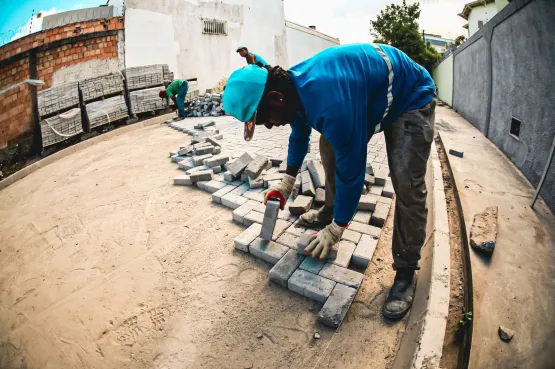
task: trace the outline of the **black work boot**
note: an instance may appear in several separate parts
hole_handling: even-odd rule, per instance
[[[411,269],[399,269],[396,274],[393,285],[383,308],[383,315],[390,319],[401,319],[411,307],[413,300],[416,282],[415,271]]]
[[[299,219],[299,224],[305,227],[312,228],[322,228],[332,223],[333,219],[333,208],[327,208],[325,204],[318,210],[311,210],[306,213],[301,215]]]

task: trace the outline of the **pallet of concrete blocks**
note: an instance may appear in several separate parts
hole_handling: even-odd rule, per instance
[[[132,114],[136,114],[146,112],[152,112],[163,109],[168,108],[167,99],[161,99],[159,96],[159,91],[164,87],[160,86],[156,87],[147,89],[133,91],[129,93],[129,97],[131,112]]]
[[[86,102],[100,98],[106,98],[122,92],[124,91],[124,80],[123,75],[119,72],[111,73],[79,81],[79,89],[82,95],[83,101]]]
[[[85,108],[90,127],[93,128],[126,118],[128,118],[128,111],[124,96],[116,96],[95,102],[87,103]]]
[[[66,140],[83,132],[82,126],[81,111],[79,108],[73,108],[63,113],[41,120],[40,123],[43,147],[47,147]]]
[[[220,116],[225,115],[222,105],[221,100],[221,94],[210,94],[208,93],[203,96],[197,99],[192,101],[187,110],[186,113],[188,117],[197,117]]]
[[[39,91],[37,95],[39,116],[49,116],[69,109],[70,108],[77,107],[79,103],[78,82],[70,82],[68,83],[61,84]]]
[[[161,64],[159,65],[162,69],[163,79],[164,84],[168,84],[172,82],[174,79],[174,73],[170,71],[169,66],[166,64]]]
[[[163,69],[161,63],[156,65],[149,65],[137,67],[132,67],[124,69],[123,72],[128,90],[131,91],[156,86],[162,86],[164,83],[164,76]]]

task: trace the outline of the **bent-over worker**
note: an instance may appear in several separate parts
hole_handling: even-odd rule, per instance
[[[240,56],[245,58],[247,62],[247,64],[256,64],[260,66],[264,66],[268,65],[268,64],[265,59],[264,59],[259,55],[248,51],[248,48],[244,46],[239,46],[236,51],[236,52],[240,54]]]
[[[397,272],[382,314],[394,320],[404,316],[412,304],[415,286],[415,271],[419,269],[420,250],[425,240],[427,212],[425,175],[434,132],[434,84],[428,72],[401,51],[391,46],[376,44],[354,44],[330,47],[286,71],[279,67],[262,67],[251,65],[233,72],[228,80],[223,97],[224,110],[245,123],[245,140],[251,140],[256,125],[263,125],[269,128],[290,124],[292,129],[289,139],[286,174],[280,183],[270,188],[264,199],[279,198],[282,208],[291,194],[296,177],[307,153],[312,129],[320,132],[320,153],[325,172],[325,206],[302,215],[300,222],[310,228],[325,226],[322,230],[312,235],[305,252],[314,258],[325,259],[333,245],[339,242],[344,231],[355,214],[364,184],[368,143],[373,134],[384,131],[391,179],[396,195],[396,202],[392,243],[393,267]]]
[[[185,119],[185,110],[184,112],[185,100],[188,89],[188,80],[175,80],[169,84],[166,89],[159,92],[159,98],[171,98],[178,109],[178,117],[173,119],[177,121]]]

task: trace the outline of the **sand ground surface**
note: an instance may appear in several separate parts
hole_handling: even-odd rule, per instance
[[[209,194],[194,188],[173,186],[173,177],[179,173],[176,165],[170,162],[167,153],[186,140],[185,136],[159,124],[121,135],[70,155],[29,175],[0,192],[0,369],[45,368],[150,368],[163,369],[208,368],[387,368],[393,360],[396,348],[405,326],[404,321],[392,323],[382,318],[381,309],[393,279],[390,249],[393,216],[388,219],[372,262],[366,271],[365,280],[346,318],[337,332],[315,322],[320,305],[267,281],[269,265],[234,249],[233,240],[244,228],[232,222],[229,209],[212,203]],[[321,339],[313,338],[317,331]]]

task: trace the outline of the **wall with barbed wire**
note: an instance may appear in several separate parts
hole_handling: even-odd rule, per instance
[[[80,9],[56,13],[47,16],[48,12],[40,13],[32,13],[28,21],[15,28],[0,33],[0,46],[2,46],[16,40],[34,33],[61,26],[98,19],[117,17],[123,16],[124,9],[121,1],[121,5],[107,6],[103,6],[92,8]]]

